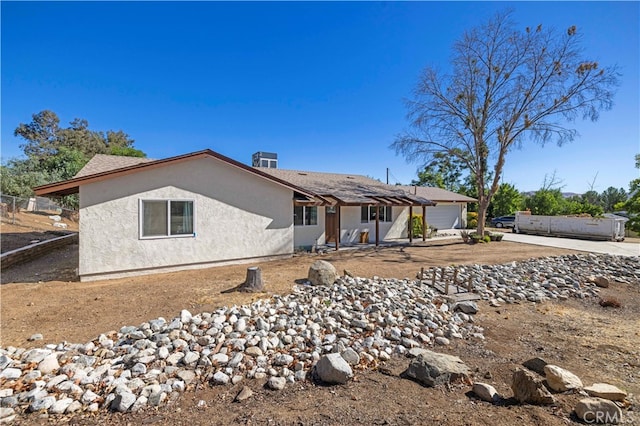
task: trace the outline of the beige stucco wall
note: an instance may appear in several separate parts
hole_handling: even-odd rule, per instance
[[[325,227],[325,223],[326,219],[325,214],[325,207],[317,206],[318,216],[318,225],[308,225],[294,226],[294,245],[296,248],[300,247],[304,247],[306,248],[324,244],[326,240]],[[293,215],[293,210],[291,210],[291,214]]]
[[[91,184],[80,186],[80,248],[79,271],[82,281],[208,266],[218,263],[235,263],[243,260],[288,255],[293,253],[293,238],[292,191],[279,185],[213,158],[201,158]],[[150,239],[141,239],[139,235],[139,199],[194,199],[194,236]]]
[[[341,244],[352,244],[360,242],[360,233],[366,231],[369,233],[369,242],[375,242],[375,222],[365,223],[361,223],[361,206],[346,206],[340,208],[340,223],[341,231],[340,240]],[[295,226],[295,247],[307,247],[325,244],[326,239],[325,226],[325,207],[318,207],[318,226]],[[392,207],[392,222],[379,222],[380,241],[387,239],[407,238],[407,230],[408,208],[396,207]],[[414,208],[414,213],[418,210]]]

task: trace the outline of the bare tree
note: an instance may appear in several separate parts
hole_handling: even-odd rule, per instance
[[[493,195],[497,191],[507,154],[510,150],[528,140],[542,144],[553,140],[559,145],[576,138],[577,131],[567,126],[578,118],[597,120],[601,110],[611,109],[619,75],[616,66],[603,68],[597,62],[583,58],[579,35],[574,25],[562,33],[541,27],[517,30],[508,12],[497,14],[484,25],[467,31],[453,46],[451,74],[446,74],[428,66],[421,75],[412,100],[408,101],[411,129],[398,137],[391,146],[408,160],[428,162],[436,153],[444,153],[461,160],[475,180],[478,194],[478,232],[483,234],[487,209]]]

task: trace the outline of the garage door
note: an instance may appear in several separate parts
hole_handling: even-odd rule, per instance
[[[461,209],[459,204],[452,204],[450,205],[439,205],[431,207],[427,207],[426,212],[427,222],[430,227],[434,227],[438,229],[444,229],[461,228],[460,208]]]

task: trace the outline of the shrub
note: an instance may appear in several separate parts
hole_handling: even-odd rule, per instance
[[[468,212],[467,215],[467,228],[469,229],[473,229],[477,228],[478,224],[477,217],[478,216],[477,212]]]
[[[467,243],[470,242],[471,237],[471,233],[470,232],[465,230],[461,230],[460,233],[461,239],[462,237],[463,242]]]
[[[485,243],[489,243],[491,241],[491,237],[489,235],[485,235],[483,238],[483,240]]]
[[[473,243],[477,243],[484,242],[484,237],[480,235],[476,234],[471,234],[471,240]]]
[[[412,224],[411,222],[412,236],[415,237],[421,237],[423,233],[423,228],[422,224],[423,216],[420,214],[413,214],[412,217]]]

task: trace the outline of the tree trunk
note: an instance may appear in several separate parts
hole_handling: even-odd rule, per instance
[[[261,269],[258,267],[251,267],[247,269],[247,273],[245,282],[238,287],[238,291],[243,292],[260,292],[264,291],[264,284],[262,278]]]
[[[488,201],[485,196],[479,197],[477,222],[478,220],[477,229],[477,234],[483,236],[484,236],[484,231],[486,219],[486,214],[488,207]]]

